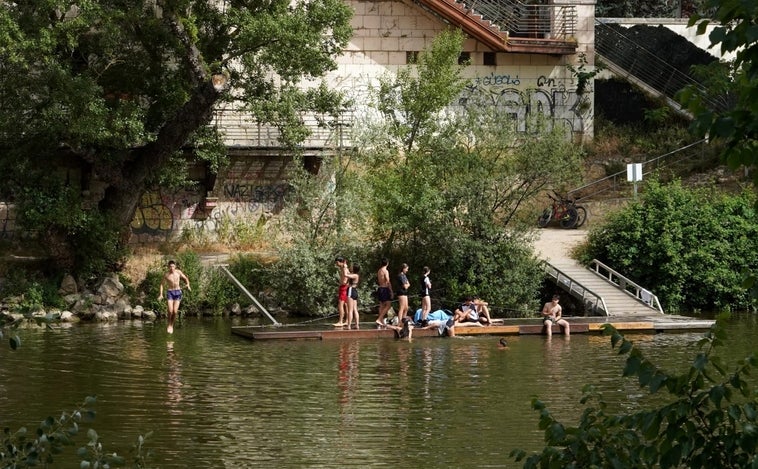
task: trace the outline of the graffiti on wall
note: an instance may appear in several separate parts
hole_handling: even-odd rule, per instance
[[[250,182],[239,182],[229,181],[223,185],[223,193],[215,207],[207,211],[203,206],[204,194],[199,190],[187,190],[171,191],[160,189],[146,192],[142,197],[134,215],[131,225],[133,240],[136,244],[165,241],[181,233],[183,228],[191,228],[199,232],[214,233],[225,220],[236,219],[246,219],[255,222],[263,215],[275,214],[281,211],[290,188],[288,184],[282,183],[263,185]]]
[[[508,75],[494,75],[473,79],[464,90],[459,99],[459,105],[466,107],[473,106],[493,106],[501,110],[504,114],[518,121],[518,131],[527,131],[531,117],[543,116],[556,125],[564,125],[571,133],[580,133],[584,131],[589,102],[587,96],[580,96],[574,91],[567,88],[561,80],[541,75],[536,81],[536,88],[528,89],[519,89],[514,87],[519,80]]]
[[[197,210],[200,200],[200,195],[195,191],[181,190],[172,192],[164,189],[159,189],[152,191],[146,191],[142,196],[131,223],[132,232],[140,242],[162,240],[169,239],[182,219],[191,219]]]
[[[233,204],[234,215],[246,213],[257,213],[261,211],[268,211],[274,213],[278,213],[283,209],[285,198],[290,189],[289,185],[285,183],[281,183],[269,185],[261,185],[255,184],[249,181],[243,182],[228,182],[223,185],[223,199],[228,201]]]

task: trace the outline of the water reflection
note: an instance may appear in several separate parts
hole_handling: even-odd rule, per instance
[[[34,427],[40,419],[70,409],[89,394],[98,394],[98,415],[93,425],[109,448],[125,455],[137,436],[153,430],[151,466],[163,468],[210,467],[320,467],[382,465],[445,467],[513,466],[507,454],[514,448],[536,449],[542,446],[542,434],[537,427],[538,414],[530,409],[531,397],[538,396],[558,419],[573,424],[583,409],[579,402],[584,384],[595,384],[612,408],[637,409],[650,401],[634,379],[620,377],[624,359],[611,349],[609,337],[593,335],[508,337],[509,349],[501,350],[495,337],[418,338],[411,342],[394,340],[253,342],[230,335],[228,321],[188,321],[169,338],[162,328],[138,322],[107,325],[82,325],[49,331],[32,329],[19,331],[24,346],[15,352],[0,346],[0,425]],[[644,352],[669,371],[684,370],[692,360],[700,333],[629,335]],[[751,340],[758,328],[753,315],[732,324],[725,359],[743,358],[753,347]],[[73,451],[64,454],[60,468],[78,464]]]
[[[170,415],[182,415],[182,409],[181,405],[183,400],[182,389],[181,363],[176,355],[173,340],[166,343],[166,358],[167,370],[165,384],[166,382],[166,393],[167,398],[165,403]],[[178,421],[173,422],[178,424]]]

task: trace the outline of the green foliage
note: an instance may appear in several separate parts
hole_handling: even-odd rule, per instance
[[[381,131],[361,134],[361,153],[357,159],[371,193],[372,227],[371,238],[381,242],[372,257],[390,257],[394,266],[404,262],[411,266],[411,276],[420,275],[421,266],[428,265],[434,273],[435,297],[451,304],[462,295],[474,293],[485,296],[490,304],[506,308],[521,308],[533,301],[540,277],[535,261],[525,251],[526,242],[517,215],[524,202],[533,198],[549,184],[559,187],[576,181],[580,171],[581,152],[569,141],[563,129],[546,121],[535,121],[529,124],[532,134],[517,133],[515,122],[488,106],[480,106],[474,96],[464,107],[450,107],[454,99],[462,90],[458,60],[461,44],[460,37],[452,34],[437,39],[429,50],[422,54],[417,65],[384,80],[392,85],[379,89],[380,111],[386,119],[375,126],[381,129],[391,128],[394,140],[387,141]],[[403,99],[387,99],[387,90],[423,90],[425,103],[412,105]]]
[[[0,467],[18,469],[41,466],[48,467],[55,462],[54,458],[69,446],[73,446],[82,429],[82,425],[94,421],[95,411],[91,408],[96,402],[96,397],[88,396],[82,405],[70,412],[63,412],[59,418],[48,417],[42,421],[35,433],[30,433],[25,426],[13,431],[5,426],[0,437]],[[88,441],[85,446],[79,448],[77,452],[81,468],[116,467],[144,468],[150,452],[144,445],[150,434],[139,436],[137,442],[132,449],[131,464],[127,464],[127,459],[112,451],[106,451],[95,430],[90,428],[86,433]]]
[[[712,21],[718,22],[709,35],[711,46],[719,46],[722,54],[735,53],[735,57],[728,75],[732,80],[730,89],[734,94],[736,103],[726,110],[714,109],[708,103],[708,96],[721,94],[723,88],[700,90],[692,86],[681,95],[681,100],[692,111],[696,118],[693,124],[693,129],[697,134],[726,142],[727,146],[723,158],[733,169],[742,166],[755,167],[758,159],[758,36],[755,32],[755,23],[758,18],[758,7],[755,3],[736,0],[706,0],[706,6],[712,9],[710,19],[697,14],[690,18],[689,25],[697,27],[698,34],[703,34]],[[754,182],[758,183],[758,172],[754,172]]]
[[[182,281],[183,295],[180,310],[181,314],[198,316],[207,314],[216,315],[227,313],[231,304],[249,305],[251,301],[238,290],[229,278],[217,267],[204,265],[198,253],[187,251],[176,255],[175,260],[179,269],[190,279],[192,291],[185,289]],[[238,255],[229,259],[229,271],[254,295],[266,290],[270,282],[264,274],[264,263],[252,256]],[[137,289],[144,299],[143,304],[157,313],[164,314],[166,306],[165,299],[158,300],[160,282],[167,270],[168,258],[151,267]]]
[[[587,247],[581,256],[584,263],[596,258],[641,285],[653,287],[665,310],[689,309],[716,310],[729,307],[743,309],[754,304],[743,287],[744,273],[758,269],[758,218],[754,207],[755,195],[747,190],[740,195],[717,194],[708,191],[683,188],[679,182],[664,186],[650,181],[645,187],[640,200],[631,203],[619,212],[612,214],[604,224],[593,227],[588,236]]]
[[[682,3],[699,4],[704,2],[701,0],[690,2],[679,0],[599,0],[596,4],[596,17],[603,17],[626,18],[671,18],[678,17],[679,8],[684,9],[685,5]],[[695,7],[695,5],[687,5],[690,9]]]
[[[0,101],[0,170],[6,177],[0,196],[18,205],[20,222],[28,223],[44,238],[55,236],[53,258],[76,274],[118,268],[124,235],[140,196],[149,187],[159,182],[172,186],[184,184],[185,167],[200,161],[215,173],[225,162],[226,154],[218,130],[206,127],[216,106],[228,104],[252,112],[259,121],[279,127],[283,145],[295,145],[306,137],[304,113],[331,114],[339,108],[339,95],[316,80],[336,67],[335,58],[351,38],[350,9],[342,0],[209,2],[197,1],[164,2],[159,5],[111,0],[77,3],[75,8],[64,2],[10,2],[0,9]],[[297,86],[303,78],[317,83],[309,87]],[[223,86],[215,87],[214,77],[223,77]]]
[[[413,149],[417,139],[432,134],[436,128],[436,122],[440,111],[451,104],[453,100],[463,89],[466,83],[462,75],[465,66],[457,64],[464,38],[462,31],[456,30],[444,32],[437,36],[429,49],[421,52],[418,57],[416,65],[403,68],[393,75],[388,75],[382,78],[377,93],[377,108],[385,116],[387,123],[388,135],[394,142],[392,146],[399,146],[407,150]]]
[[[364,267],[362,285],[371,285],[380,257],[389,257],[393,271],[402,261],[411,265],[411,276],[427,264],[434,272],[436,298],[451,305],[459,296],[475,292],[503,310],[531,308],[542,274],[530,253],[524,229],[517,220],[520,207],[551,183],[557,186],[576,182],[580,171],[581,153],[561,128],[543,120],[532,122],[530,135],[516,133],[514,123],[489,106],[479,106],[472,97],[466,108],[454,107],[455,99],[463,90],[462,66],[457,63],[463,38],[460,33],[448,32],[436,37],[429,49],[420,54],[418,62],[382,79],[376,94],[379,122],[370,122],[355,131],[358,151],[323,160],[318,175],[303,172],[291,180],[298,206],[283,219],[285,232],[292,234],[288,243],[282,246],[267,275],[281,305],[296,311],[322,315],[334,311],[335,255],[342,255]]]
[[[339,278],[334,266],[334,260],[337,255],[334,251],[322,250],[314,250],[311,245],[297,242],[280,253],[280,259],[275,263],[267,274],[270,278],[272,289],[277,292],[277,300],[285,309],[305,315],[313,315],[326,316],[336,311],[336,295]]]
[[[612,347],[627,356],[623,377],[635,377],[643,389],[652,394],[667,392],[672,399],[660,407],[621,414],[611,414],[601,395],[591,386],[585,386],[581,404],[586,407],[577,426],[568,426],[555,419],[543,402],[535,397],[531,406],[540,414],[539,428],[544,431],[546,447],[541,452],[527,457],[525,451],[515,450],[510,454],[518,461],[525,460],[524,468],[622,467],[699,468],[735,468],[758,467],[758,394],[747,378],[758,365],[758,358],[755,353],[730,368],[715,354],[717,348],[727,343],[722,323],[726,318],[722,317],[713,328],[699,343],[700,349],[688,370],[679,375],[666,372],[647,359],[641,351],[610,325],[604,325],[605,334],[610,335]]]
[[[593,67],[593,69],[589,71],[587,69],[587,63],[586,54],[580,53],[578,56],[578,62],[580,66],[576,67],[568,63],[567,67],[577,81],[576,94],[581,97],[587,90],[587,87],[593,80],[604,68],[604,67],[600,65]]]

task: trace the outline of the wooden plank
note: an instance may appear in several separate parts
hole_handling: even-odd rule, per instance
[[[544,325],[521,325],[519,328],[519,333],[524,335],[529,334],[546,334]],[[570,333],[586,333],[590,330],[588,324],[570,323]],[[553,323],[552,330],[553,334],[563,334],[563,328]]]
[[[253,331],[251,338],[257,340],[289,339],[321,339],[324,332],[320,331]]]
[[[375,327],[367,327],[360,329],[345,329],[335,328],[335,329],[322,332],[322,339],[364,339],[387,338],[395,338],[395,331],[391,329],[379,329]]]
[[[617,322],[609,322],[606,324],[610,324],[618,330],[621,331],[628,331],[655,330],[654,322],[636,322],[632,321],[628,322]],[[602,332],[602,327],[604,323],[596,323],[594,324],[590,324],[590,330],[600,332]]]
[[[479,326],[464,326],[459,324],[455,326],[456,335],[515,335],[519,333],[519,325],[505,325]]]
[[[397,336],[393,329],[376,329],[372,323],[367,323],[362,329],[353,329],[331,328],[327,330],[286,330],[279,328],[263,328],[248,326],[235,326],[231,328],[233,334],[255,340],[340,339],[393,339]],[[572,333],[601,333],[603,324],[610,324],[620,331],[638,331],[636,332],[706,330],[712,326],[713,321],[692,319],[681,317],[676,320],[654,321],[624,320],[617,318],[613,321],[594,322],[590,319],[575,318],[574,321],[569,321]],[[532,319],[527,318],[520,320],[507,320],[507,325],[501,322],[491,326],[481,326],[460,324],[456,325],[456,335],[467,336],[490,335],[545,334],[544,325]],[[437,328],[430,329],[414,328],[413,338],[430,337],[438,337]],[[553,325],[553,334],[562,334],[563,332],[559,326]]]

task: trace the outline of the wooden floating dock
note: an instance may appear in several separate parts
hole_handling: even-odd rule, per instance
[[[570,324],[572,334],[601,333],[604,324],[611,324],[621,332],[650,333],[697,331],[707,331],[716,321],[669,315],[662,315],[647,318],[597,317],[564,317]],[[363,339],[396,338],[396,332],[392,329],[377,329],[373,322],[365,322],[361,329],[347,329],[321,325],[319,329],[310,328],[306,329],[300,328],[296,329],[247,326],[235,326],[230,330],[233,334],[253,340],[298,340]],[[482,326],[459,324],[455,326],[456,336],[490,335],[496,336],[544,334],[544,328],[539,319],[507,319],[498,321],[491,326]],[[437,329],[426,329],[414,328],[412,337],[438,337]],[[561,328],[554,324],[553,333],[557,335],[563,334]]]

